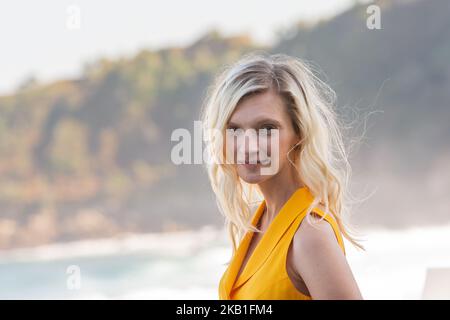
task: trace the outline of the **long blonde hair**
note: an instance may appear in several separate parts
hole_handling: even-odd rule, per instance
[[[273,89],[282,97],[297,134],[302,138],[299,146],[290,151],[295,152],[295,163],[291,161],[288,152],[288,159],[297,170],[299,177],[315,197],[307,211],[307,217],[317,204],[324,204],[326,214],[331,213],[338,225],[344,237],[357,247],[364,249],[350,233],[350,228],[344,217],[348,211],[346,199],[351,170],[337,116],[334,110],[335,94],[333,90],[316,76],[306,63],[297,58],[283,54],[269,54],[256,51],[244,56],[233,65],[225,66],[208,90],[201,114],[202,125],[208,145],[210,159],[223,159],[223,141],[213,134],[214,130],[224,133],[229,119],[239,102],[248,95]],[[258,188],[240,179],[232,164],[209,161],[206,167],[219,210],[224,217],[228,233],[232,243],[234,254],[243,235],[249,231],[261,231],[251,225],[252,205],[264,199]]]

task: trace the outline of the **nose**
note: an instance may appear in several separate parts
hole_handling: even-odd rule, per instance
[[[242,140],[238,147],[238,152],[242,157],[239,159],[245,158],[245,163],[257,164],[258,160],[259,149],[258,144],[258,138],[256,132],[253,130],[247,130],[244,135]],[[244,157],[241,155],[245,155],[245,157]]]

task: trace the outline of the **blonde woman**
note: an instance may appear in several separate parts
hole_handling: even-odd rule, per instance
[[[210,88],[202,114],[203,129],[206,135],[210,160],[207,165],[208,173],[218,206],[225,219],[233,250],[231,260],[219,283],[219,299],[294,299],[298,300],[321,299],[363,299],[345,256],[343,236],[356,246],[363,248],[350,234],[343,218],[346,209],[345,196],[350,169],[342,137],[333,107],[333,91],[319,79],[300,59],[281,54],[271,55],[255,52],[242,57],[239,61],[223,70]],[[254,213],[251,206],[255,203],[259,203]],[[257,136],[247,132],[258,132]]]

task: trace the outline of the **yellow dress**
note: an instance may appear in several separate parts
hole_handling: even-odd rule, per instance
[[[311,300],[311,297],[298,291],[290,280],[286,270],[286,261],[289,246],[295,233],[306,214],[306,210],[314,199],[307,186],[298,189],[294,192],[271,223],[249,258],[243,270],[237,279],[236,278],[251,241],[253,232],[247,232],[241,241],[230,263],[222,276],[219,285],[219,299],[224,300]],[[311,210],[326,219],[331,225],[335,233],[338,242],[345,255],[345,249],[341,233],[335,219],[318,208]],[[256,226],[264,210],[266,200],[263,200],[257,209],[252,219],[252,225]]]

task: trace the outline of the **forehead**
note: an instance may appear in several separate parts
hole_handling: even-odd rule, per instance
[[[249,96],[244,98],[236,107],[236,108],[232,114],[229,121],[237,123],[244,122],[263,116],[281,121],[283,120],[286,115],[285,114],[284,106],[282,98],[275,92],[270,90],[264,92],[255,94]]]

